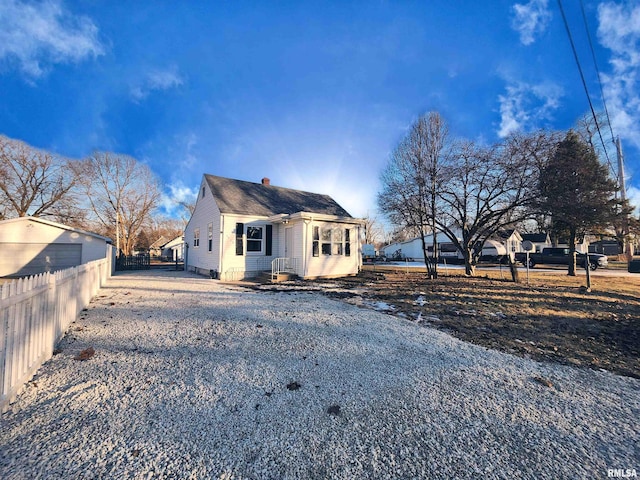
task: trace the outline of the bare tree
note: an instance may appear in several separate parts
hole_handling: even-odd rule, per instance
[[[148,238],[150,244],[162,237],[165,237],[169,241],[183,234],[185,225],[181,219],[169,218],[157,215],[155,215],[149,219],[149,223],[145,227],[145,229],[148,233]]]
[[[440,213],[439,191],[443,180],[443,166],[446,161],[442,158],[448,156],[448,130],[443,120],[438,113],[432,112],[422,116],[414,123],[409,132],[392,153],[390,160],[381,177],[383,188],[378,197],[378,206],[395,224],[417,230],[422,242],[422,246],[428,278],[437,278],[437,251],[436,236],[439,223],[436,219]],[[433,233],[432,260],[431,262],[424,236]]]
[[[365,227],[364,244],[368,244],[375,245],[381,242],[384,237],[384,229],[382,225],[375,216],[371,216],[368,212],[364,219],[365,223]]]
[[[36,149],[20,141],[0,136],[0,213],[4,217],[21,217],[29,215],[39,217],[50,217],[56,220],[70,223],[66,220],[77,218],[80,212],[76,207],[73,189],[77,180],[72,162],[45,151]]]
[[[533,158],[531,152],[523,148],[520,137],[510,137],[504,144],[486,148],[480,147],[470,142],[461,143],[447,169],[446,182],[438,195],[446,206],[443,210],[444,214],[437,225],[463,254],[466,274],[472,276],[475,272],[475,264],[485,241],[499,230],[513,225],[531,216],[531,209],[537,193],[537,182],[540,170]]]
[[[380,207],[394,224],[417,228],[424,239],[424,234],[443,232],[463,255],[466,275],[474,275],[474,267],[484,242],[496,232],[531,217],[531,207],[536,197],[539,173],[552,151],[547,132],[511,136],[503,144],[485,148],[468,141],[451,144],[447,141],[446,129],[439,135],[426,128],[427,137],[441,141],[424,141],[419,128],[415,127],[394,152],[381,177],[383,188],[378,197]],[[427,248],[423,238],[423,248],[426,257]],[[433,245],[434,256],[438,248]]]
[[[193,214],[195,208],[196,202],[195,197],[191,202],[184,200],[178,202],[178,206],[182,207],[182,212],[180,216],[183,223],[183,227],[186,227],[186,225]]]
[[[141,228],[148,222],[150,214],[157,206],[160,196],[160,187],[157,179],[148,167],[131,157],[107,152],[97,152],[85,160],[82,167],[83,171],[82,181],[94,220],[100,225],[105,232],[115,237],[117,250],[125,255],[131,255]]]

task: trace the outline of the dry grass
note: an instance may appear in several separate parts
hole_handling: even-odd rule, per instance
[[[640,378],[640,276],[633,277],[593,276],[591,293],[584,292],[585,278],[556,273],[531,272],[528,284],[511,282],[508,270],[481,271],[478,277],[470,278],[451,273],[436,280],[427,280],[424,274],[393,269],[380,274],[380,267],[376,267],[377,271],[365,270],[359,276],[338,281],[346,292],[333,294],[350,301],[385,302],[396,307],[396,312],[427,325],[446,331],[461,339],[487,347],[538,360],[556,362],[607,370],[623,375]]]

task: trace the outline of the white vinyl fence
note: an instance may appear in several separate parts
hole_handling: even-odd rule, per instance
[[[42,364],[52,357],[55,346],[73,322],[111,275],[111,259],[105,258],[53,273],[44,273],[3,284],[0,288],[0,411],[4,412],[15,398],[24,384],[31,378]]]

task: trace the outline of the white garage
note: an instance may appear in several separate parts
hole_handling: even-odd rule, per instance
[[[33,217],[22,217],[8,220],[0,221],[0,277],[20,277],[65,269],[109,256],[111,251],[111,240],[102,236],[39,218]]]

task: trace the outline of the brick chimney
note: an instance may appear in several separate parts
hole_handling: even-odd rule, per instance
[[[262,185],[266,185],[269,186],[270,184],[270,179],[266,177],[263,177],[261,181]]]

